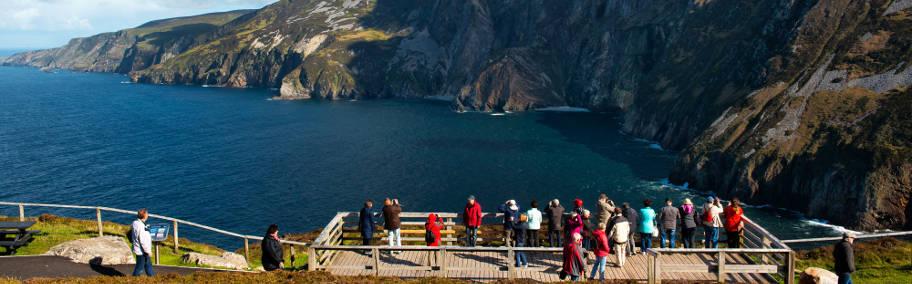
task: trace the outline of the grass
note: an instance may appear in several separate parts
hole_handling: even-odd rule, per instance
[[[852,276],[854,283],[912,283],[912,241],[893,239],[884,239],[870,242],[855,242],[854,249],[856,257],[856,266],[857,270]],[[798,260],[796,266],[796,275],[808,267],[818,267],[833,271],[832,245],[815,249],[798,251]]]

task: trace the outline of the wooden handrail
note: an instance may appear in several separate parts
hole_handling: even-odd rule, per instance
[[[855,236],[855,239],[876,238],[888,237],[905,236],[912,235],[912,231],[906,231],[902,232],[895,232],[883,233],[867,234],[859,235]],[[781,241],[784,243],[799,243],[816,242],[833,241],[837,241],[842,239],[842,237],[824,237],[820,238],[796,239]]]

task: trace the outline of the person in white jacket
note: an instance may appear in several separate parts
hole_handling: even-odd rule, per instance
[[[531,203],[531,207],[526,213],[528,217],[527,240],[526,246],[531,247],[539,247],[539,231],[541,227],[542,219],[542,213],[538,209],[538,203],[534,199]]]
[[[145,222],[148,218],[148,213],[146,209],[140,209],[137,214],[138,219],[133,221],[131,227],[131,235],[132,249],[136,259],[133,276],[140,276],[144,271],[147,276],[154,276],[150,254],[152,253],[152,241],[150,233],[147,229]]]
[[[630,233],[630,225],[627,219],[622,214],[622,208],[615,208],[614,216],[611,222],[613,224],[608,235],[608,237],[614,244],[615,253],[617,257],[617,267],[623,267],[626,261],[627,242],[632,240],[629,239]]]

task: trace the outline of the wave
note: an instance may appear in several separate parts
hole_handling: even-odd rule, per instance
[[[652,143],[647,146],[651,149],[652,149],[660,151],[664,151],[664,149],[660,144],[656,143]]]
[[[576,107],[564,106],[558,106],[556,107],[549,107],[533,109],[536,111],[549,112],[590,112],[590,110],[585,108]]]
[[[120,84],[134,84],[134,82],[130,81],[121,81]]]
[[[492,113],[489,115],[494,116],[504,116],[507,114],[505,113]]]
[[[811,225],[816,226],[828,228],[836,232],[841,233],[850,232],[854,234],[862,234],[866,232],[861,231],[856,231],[848,229],[842,226],[829,224],[827,220],[817,219],[800,218],[801,222]]]

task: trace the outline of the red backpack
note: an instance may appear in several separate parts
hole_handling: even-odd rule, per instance
[[[704,224],[707,224],[711,225],[714,223],[714,219],[712,213],[711,214],[712,208],[713,207],[710,207],[706,209],[708,210],[704,210],[703,216],[703,220]]]

